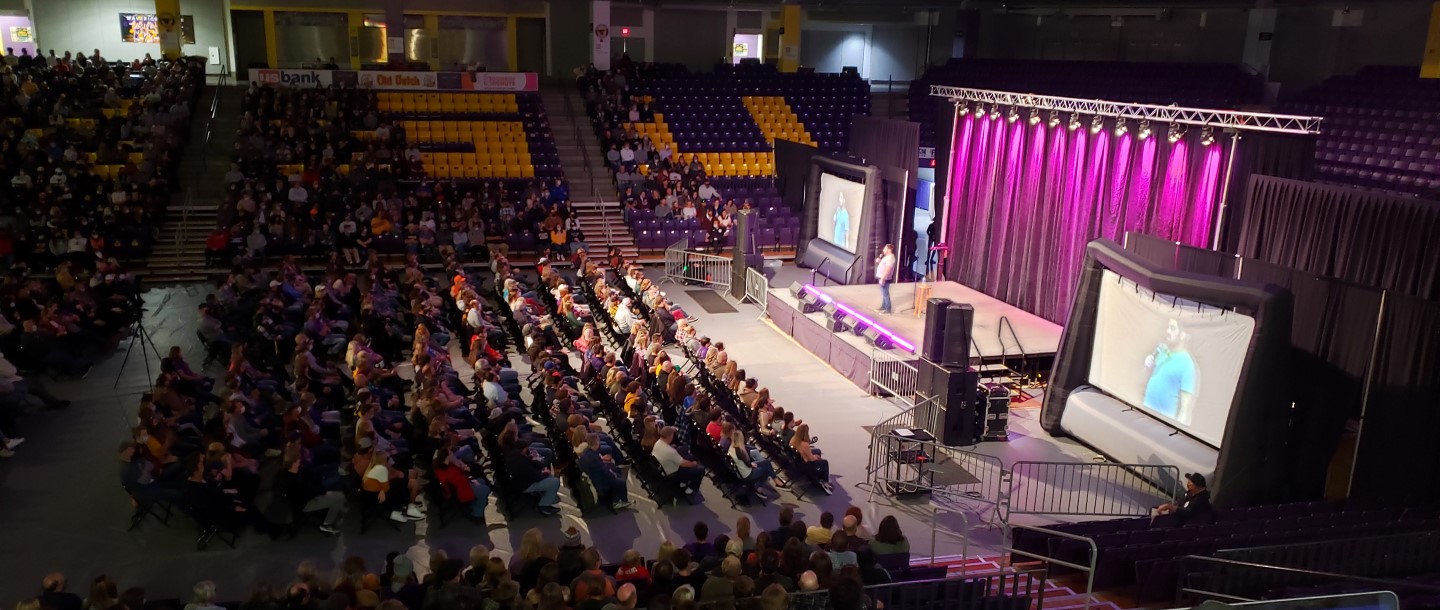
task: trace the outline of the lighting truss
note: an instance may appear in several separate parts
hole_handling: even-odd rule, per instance
[[[1296,134],[1320,134],[1321,117],[1206,109],[1081,99],[938,85],[932,85],[930,95],[949,99],[956,103],[975,102],[1075,113],[1086,115],[1205,126],[1221,129]]]

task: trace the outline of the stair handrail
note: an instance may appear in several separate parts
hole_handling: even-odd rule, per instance
[[[610,245],[614,238],[608,220],[608,211],[602,200],[600,192],[594,185],[593,174],[588,163],[588,149],[582,136],[580,125],[576,118],[567,81],[562,82],[567,82],[567,86],[561,86],[562,98],[566,115],[570,120],[575,142],[580,151],[581,158],[587,160],[582,166],[586,176],[587,183],[592,185],[591,199],[599,211],[606,247]]]
[[[1002,364],[1004,364],[1004,359],[1008,354],[1008,350],[1005,345],[1004,340],[1004,332],[1007,328],[1011,337],[1014,342],[1017,349],[1020,353],[1022,367],[1028,367],[1028,356],[1021,343],[1011,321],[1007,317],[1002,315],[997,326],[997,338],[1001,345],[1002,349]],[[1025,375],[1024,370],[1020,374]]]
[[[213,89],[209,115],[206,120],[205,133],[200,154],[204,155],[213,136],[213,127],[220,105],[220,93],[227,84],[229,71],[227,65],[222,63],[220,71]],[[182,231],[188,227],[188,215],[193,203],[194,188],[192,183],[186,190],[185,200],[181,209],[181,219],[175,230],[175,242],[177,246],[177,259],[183,259],[188,249],[189,244],[181,238]],[[196,178],[203,180],[208,163],[202,164],[202,175]]]

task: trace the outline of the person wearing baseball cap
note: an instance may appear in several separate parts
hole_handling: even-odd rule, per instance
[[[1206,487],[1207,483],[1205,476],[1199,473],[1188,473],[1184,475],[1186,492],[1171,503],[1163,504],[1157,508],[1157,515],[1165,515],[1174,514],[1181,524],[1192,523],[1202,523],[1212,521],[1214,511],[1210,501],[1210,493]]]

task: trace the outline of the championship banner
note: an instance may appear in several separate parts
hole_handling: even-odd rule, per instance
[[[610,69],[611,42],[610,37],[610,2],[606,0],[592,0],[592,29],[591,34],[592,42],[592,62],[597,70],[606,71]]]
[[[180,57],[182,52],[181,44],[181,20],[179,0],[155,0],[156,20],[160,49],[163,57],[169,59],[176,59]]]

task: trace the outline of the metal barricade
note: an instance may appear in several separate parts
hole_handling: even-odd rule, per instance
[[[723,291],[729,290],[731,282],[732,259],[720,256],[705,254],[688,250],[689,242],[687,237],[678,241],[668,247],[665,252],[665,275],[661,283],[668,282],[701,285]]]
[[[935,399],[926,397],[915,406],[872,427],[867,476],[872,495],[877,491],[890,495],[917,493],[930,493],[939,499],[960,502],[978,502],[998,507],[1002,479],[1006,471],[999,458],[941,444],[937,441],[923,441],[895,434],[895,430],[916,430],[939,431],[939,409],[928,409]],[[991,509],[966,506],[987,522],[992,522]]]
[[[753,268],[746,268],[746,287],[744,300],[764,307],[767,298],[769,287],[769,281],[761,270]]]
[[[666,248],[664,258],[664,276],[659,283],[672,282],[683,282],[683,275],[686,258],[685,254],[689,246],[689,238],[682,238]]]
[[[1020,461],[1013,464],[1007,474],[1006,488],[1001,494],[1001,518],[1008,522],[1011,516],[1018,514],[1088,516],[1148,516],[1154,506],[1171,501],[1179,495],[1182,485],[1178,468],[1171,465]]]
[[[872,359],[870,373],[870,391],[872,395],[884,395],[894,398],[908,408],[913,408],[919,399],[918,390],[918,369],[912,364],[915,360],[902,357],[889,351],[876,348],[872,350]],[[920,426],[932,430],[936,428],[928,426]]]

